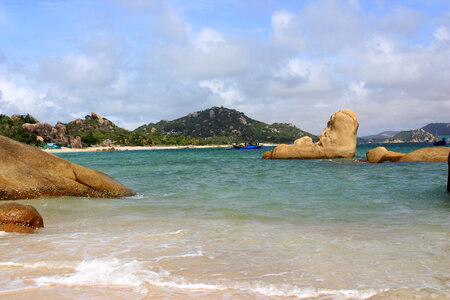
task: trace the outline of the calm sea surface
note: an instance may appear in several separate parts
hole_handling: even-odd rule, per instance
[[[178,149],[170,150],[76,153],[58,154],[62,158],[107,173],[137,192],[137,196],[119,199],[100,199],[57,197],[21,201],[35,206],[44,218],[45,228],[33,235],[0,233],[0,299],[44,298],[71,299],[139,299],[184,298],[207,299],[282,299],[286,298],[323,299],[403,299],[414,295],[423,298],[450,299],[450,195],[446,191],[448,162],[436,163],[413,162],[373,164],[358,162],[354,159],[320,160],[260,160],[264,150]],[[386,146],[389,150],[408,152],[427,145],[400,144]],[[365,153],[376,145],[362,145],[357,148],[357,158],[365,157]]]

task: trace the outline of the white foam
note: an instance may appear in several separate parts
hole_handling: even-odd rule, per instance
[[[0,231],[0,236],[10,235],[10,233],[4,231]]]
[[[204,255],[202,251],[200,250],[196,251],[198,252],[193,253],[189,253],[177,255],[169,256],[163,256],[157,257],[156,256],[155,261],[159,261],[164,259],[179,258],[197,257],[200,257]]]
[[[73,269],[75,265],[73,265],[58,261],[53,261],[55,262],[47,261],[49,262],[44,262],[30,263],[32,264],[26,263],[6,262],[0,262],[0,267],[15,267],[29,269],[36,269],[40,268],[53,269]]]
[[[307,298],[326,297],[333,297],[330,299],[366,299],[373,296],[378,293],[374,290],[365,290],[365,291],[341,289],[317,289],[309,287],[300,287],[288,285],[283,285],[279,287],[274,285],[264,285],[258,284],[258,285],[246,287],[245,288],[241,287],[236,289],[258,293],[266,296],[273,297],[297,297],[302,299]]]
[[[156,276],[156,273],[144,270],[139,262],[135,260],[123,263],[115,258],[113,259],[96,259],[88,261],[83,261],[75,267],[75,273],[67,275],[45,276],[34,279],[38,284],[42,285],[61,284],[70,286],[79,285],[124,285],[134,287],[138,287],[143,283],[142,278],[149,275]]]
[[[170,273],[163,270],[158,273],[145,269],[144,264],[135,260],[128,262],[121,262],[115,258],[113,259],[96,259],[89,261],[82,261],[75,269],[75,273],[65,275],[45,276],[33,280],[40,286],[48,286],[58,284],[69,286],[109,285],[115,285],[128,286],[137,289],[138,291],[145,292],[144,285],[146,283],[156,286],[183,289],[195,289],[218,290],[226,289],[227,288],[203,283],[190,283],[185,281],[184,278],[169,278]]]

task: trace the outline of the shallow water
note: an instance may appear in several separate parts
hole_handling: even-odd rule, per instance
[[[372,164],[357,162],[353,159],[323,160],[260,160],[264,150],[178,149],[171,150],[76,153],[60,154],[64,159],[105,172],[136,191],[138,196],[121,199],[99,199],[58,197],[21,201],[34,205],[44,217],[45,227],[38,234],[26,235],[0,233],[0,297],[8,299],[35,298],[143,299],[152,298],[200,298],[249,299],[284,298],[327,299],[406,298],[413,295],[427,299],[432,297],[450,299],[449,217],[450,196],[446,191],[447,163],[429,163],[415,162]],[[409,144],[388,145],[388,150],[408,152],[425,145]],[[358,146],[357,158],[364,157],[367,150],[376,145]]]

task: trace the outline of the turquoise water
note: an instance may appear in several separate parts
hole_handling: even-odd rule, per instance
[[[0,236],[0,245],[17,249],[13,254],[3,255],[0,262],[0,271],[7,275],[0,279],[0,295],[24,295],[31,293],[45,298],[49,292],[62,297],[67,294],[90,298],[157,298],[161,297],[254,299],[297,297],[327,299],[401,298],[412,295],[450,297],[449,228],[450,195],[446,191],[448,163],[411,162],[374,164],[358,162],[354,159],[318,160],[260,160],[265,150],[230,151],[217,148],[78,153],[65,153],[58,156],[87,167],[105,172],[136,191],[138,196],[123,199],[47,198],[24,201],[34,205],[44,217],[46,228],[31,238],[10,234]],[[409,144],[393,144],[385,146],[392,151],[409,152],[427,145]],[[357,147],[357,158],[365,158],[365,152],[377,145],[362,145]]]

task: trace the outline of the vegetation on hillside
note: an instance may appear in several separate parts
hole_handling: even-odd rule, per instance
[[[299,129],[291,124],[275,123],[271,125],[247,117],[244,113],[234,110],[221,107],[213,107],[213,108],[189,114],[187,116],[171,121],[161,121],[157,123],[151,123],[138,128],[133,132],[140,133],[151,133],[158,132],[171,137],[185,136],[200,139],[200,143],[207,143],[228,144],[238,142],[258,142],[281,143],[291,143],[296,139],[305,136],[310,136],[315,139],[315,136]]]
[[[28,144],[37,146],[41,146],[43,143],[38,141],[35,134],[30,134],[25,131],[22,126],[25,123],[33,123],[31,124],[37,123],[37,120],[29,114],[25,115],[14,115],[12,118],[6,115],[0,114],[0,134],[20,142]]]

